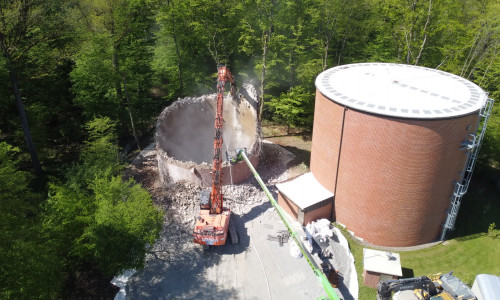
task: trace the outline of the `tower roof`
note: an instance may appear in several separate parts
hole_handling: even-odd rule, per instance
[[[328,98],[333,101],[351,108],[376,114],[390,116],[417,119],[435,119],[448,118],[470,114],[482,109],[488,95],[477,85],[460,77],[443,71],[410,65],[387,63],[360,63],[335,67],[322,72],[316,79],[316,86],[319,91]]]

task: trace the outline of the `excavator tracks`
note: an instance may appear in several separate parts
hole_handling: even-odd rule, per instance
[[[228,227],[230,238],[231,238],[231,242],[234,246],[235,245],[239,243],[239,240],[235,225],[233,220],[230,220],[229,225],[229,229]]]

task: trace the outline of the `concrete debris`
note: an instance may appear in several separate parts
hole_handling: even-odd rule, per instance
[[[145,268],[130,278],[125,289],[128,299],[261,299],[285,297],[291,299],[317,298],[325,293],[304,259],[293,259],[287,252],[297,258],[303,256],[293,241],[288,243],[291,251],[275,242],[267,240],[268,235],[282,234],[285,227],[253,177],[240,184],[223,186],[224,205],[231,209],[240,240],[240,244],[213,248],[208,252],[192,242],[192,236],[195,218],[199,211],[199,196],[204,187],[189,181],[159,182],[156,148],[152,146],[143,151],[127,170],[127,177],[133,177],[149,190],[156,205],[165,211],[164,225],[159,238],[147,253]],[[270,189],[273,196],[277,197],[277,190],[272,184],[288,178],[287,165],[294,156],[280,146],[264,141],[259,166],[257,170]],[[356,278],[356,271],[350,272],[342,260],[348,251],[342,248],[339,243],[333,243],[341,248],[332,250],[335,269],[343,276],[341,282],[352,286],[352,278]],[[305,233],[298,224],[297,230],[305,238]],[[348,296],[343,299],[355,299]]]
[[[275,298],[279,295],[292,299],[318,298],[324,291],[305,260],[296,260],[284,254],[280,250],[288,251],[276,243],[266,240],[267,236],[286,229],[253,177],[241,184],[223,186],[225,205],[231,209],[240,239],[240,244],[213,248],[207,252],[191,241],[194,221],[199,209],[198,200],[203,187],[187,181],[161,183],[158,179],[158,168],[155,164],[157,156],[154,148],[142,153],[140,161],[135,161],[127,174],[145,182],[144,186],[151,192],[155,203],[165,211],[164,225],[159,238],[147,254],[145,268],[130,278],[126,288],[127,299],[260,299]],[[284,149],[271,143],[264,143],[258,170],[266,183],[288,177],[287,172],[288,155],[274,155],[278,152],[287,153]],[[271,193],[276,197],[277,190],[274,186],[270,186]]]
[[[306,225],[306,234],[310,237],[318,238],[320,241],[324,241],[328,238],[332,238],[333,237],[333,233],[331,229],[330,228],[330,221],[326,219],[319,219],[321,220],[314,221]]]
[[[337,287],[346,299],[357,299],[358,292],[359,290],[357,276],[354,265],[354,260],[347,241],[338,228],[332,226],[329,220],[325,219],[321,219],[305,225],[305,233],[307,238],[311,243],[312,251],[308,251],[315,256],[317,262],[321,265],[330,265],[338,276],[341,283]],[[307,248],[307,243],[305,243]]]
[[[296,258],[299,259],[303,257],[303,255],[300,250],[296,243],[291,243],[290,246],[290,254],[291,256]]]
[[[166,261],[173,260],[193,260],[203,254],[194,250],[197,246],[192,243],[192,232],[195,222],[195,217],[199,211],[199,198],[203,187],[189,181],[166,182],[162,183],[158,179],[158,170],[156,150],[153,143],[137,156],[133,161],[126,173],[126,177],[133,177],[151,192],[154,203],[165,211],[164,226],[159,239],[153,246],[149,254],[152,258]],[[267,202],[267,198],[253,177],[243,184],[235,185],[224,185],[222,190],[224,195],[224,205],[239,215],[244,215],[257,205]],[[284,149],[272,143],[265,141],[263,145],[261,162],[258,169],[263,179],[268,183],[286,178],[287,163],[291,160],[293,155]],[[180,249],[187,251],[194,251],[191,258],[178,255]],[[269,190],[276,196],[276,188],[272,185]],[[286,153],[282,157],[274,155],[278,152]]]

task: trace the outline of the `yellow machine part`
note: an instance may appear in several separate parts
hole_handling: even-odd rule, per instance
[[[414,289],[414,293],[416,297],[420,300],[425,300],[429,299],[429,293],[427,291],[420,289]]]
[[[452,296],[452,295],[447,292],[443,292],[439,294],[430,298],[430,300],[456,300],[456,298]]]

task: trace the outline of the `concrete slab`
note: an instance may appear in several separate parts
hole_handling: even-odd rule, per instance
[[[386,274],[401,277],[402,273],[400,256],[398,253],[383,251],[376,250],[365,248],[363,250],[363,264],[365,270],[381,274]]]
[[[198,245],[193,244],[188,234],[184,238],[184,245],[180,247],[177,255],[173,255],[168,259],[163,260],[156,257],[149,257],[144,269],[131,277],[127,289],[127,299],[290,299],[315,299],[326,294],[307,262],[304,258],[296,259],[290,255],[289,250],[291,240],[281,248],[278,242],[267,240],[268,234],[275,235],[278,231],[286,229],[268,201],[255,206],[248,212],[242,215],[233,214],[233,219],[240,238],[240,244],[214,247],[205,253]],[[193,230],[187,227],[179,230]]]
[[[334,195],[319,183],[311,172],[309,172],[298,177],[292,180],[282,183],[276,185],[279,191],[285,195],[289,199],[295,203],[301,210],[303,210],[328,198],[332,198]]]

